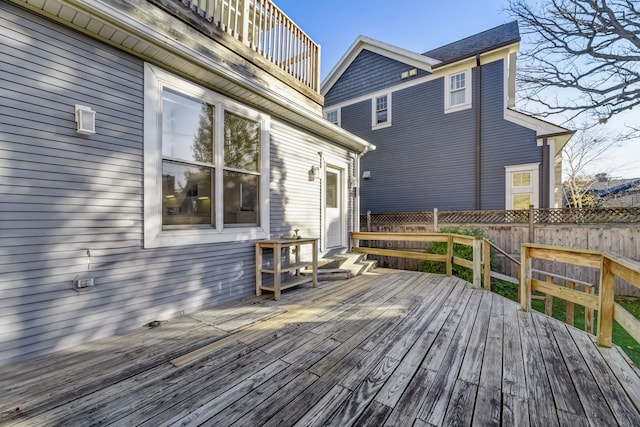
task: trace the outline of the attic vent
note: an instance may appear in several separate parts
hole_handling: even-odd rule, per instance
[[[402,73],[401,76],[402,79],[406,79],[410,77],[413,77],[417,75],[417,69],[415,68],[408,71]]]

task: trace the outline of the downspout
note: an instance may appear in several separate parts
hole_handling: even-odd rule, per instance
[[[540,197],[540,208],[549,208],[550,192],[550,155],[549,150],[548,137],[544,136],[542,143],[542,157],[541,168],[542,180],[541,185],[542,189]]]
[[[475,163],[476,176],[475,207],[476,211],[481,209],[481,180],[482,176],[481,171],[481,114],[481,80],[482,76],[481,69],[480,55],[479,52],[476,56],[476,65],[477,69],[476,78],[476,104],[475,127],[476,133],[475,137],[476,141],[476,155]]]
[[[368,147],[364,147],[364,149],[360,152],[355,154],[354,175],[354,187],[352,188],[354,200],[354,209],[353,207],[354,222],[353,220],[354,228],[352,231],[358,232],[361,231],[360,219],[361,201],[360,194],[361,164],[361,160],[362,156],[368,152]],[[349,248],[351,248],[351,242],[349,242]]]

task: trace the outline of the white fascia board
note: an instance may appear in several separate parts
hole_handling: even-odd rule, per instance
[[[538,145],[541,145],[541,139],[547,136],[553,136],[554,142],[554,155],[557,155],[571,138],[573,136],[574,132],[568,129],[518,111],[512,109],[506,108],[504,114],[504,119],[511,122],[535,131],[538,140]]]
[[[367,37],[360,35],[354,42],[336,64],[329,73],[322,84],[320,92],[324,96],[331,88],[362,50],[368,50],[378,54],[410,65],[428,72],[432,72],[432,67],[440,63],[439,61],[411,51],[395,46]]]

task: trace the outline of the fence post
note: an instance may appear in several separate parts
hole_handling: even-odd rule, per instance
[[[534,220],[534,205],[530,204],[529,207],[529,243],[535,243],[535,239]]]
[[[523,311],[531,311],[531,291],[532,269],[532,262],[529,249],[526,245],[521,245],[521,250],[520,282],[520,297],[521,307]]]
[[[433,217],[433,222],[434,232],[437,233],[438,231],[438,208],[434,208]]]
[[[452,276],[453,250],[453,235],[448,233],[447,250],[446,272],[447,277],[448,276]]]
[[[611,347],[612,343],[612,334],[614,311],[615,276],[611,271],[611,261],[605,256],[603,256],[601,265],[599,309],[598,314],[597,341],[598,345],[607,347]]]
[[[367,232],[371,232],[371,212],[369,209],[367,212],[366,223],[367,221]]]
[[[482,268],[482,240],[478,239],[474,239],[473,242],[473,288],[481,288]]]
[[[491,290],[491,261],[490,257],[491,255],[489,242],[484,238],[482,242],[484,251],[483,256],[483,262],[484,284],[484,288],[487,290]]]

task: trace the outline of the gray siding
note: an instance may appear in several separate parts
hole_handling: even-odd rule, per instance
[[[415,67],[386,57],[367,50],[362,50],[331,88],[325,96],[325,108],[338,103],[390,87],[397,84],[402,83],[401,74]],[[429,74],[422,70],[418,70],[418,75],[413,79]]]
[[[6,364],[135,328],[153,320],[171,318],[253,293],[255,289],[254,242],[197,245],[159,249],[143,249],[143,61],[9,4],[0,1],[0,177],[0,365]],[[274,119],[271,143],[271,229],[274,237],[299,227],[305,235],[319,235],[319,182],[308,182],[307,173],[320,150],[334,149],[346,157],[346,150],[340,150]],[[74,107],[76,103],[90,106],[97,112],[96,135],[80,136],[75,132]],[[87,249],[91,250],[90,267],[96,287],[82,294],[72,290],[73,277],[87,271]]]
[[[341,108],[341,126],[376,145],[377,149],[362,158],[362,171],[371,170],[371,180],[361,180],[361,212],[421,211],[436,208],[443,210],[475,210],[476,177],[475,154],[475,110],[477,103],[475,87],[478,72],[473,69],[473,108],[444,115],[444,79],[440,78],[401,90],[392,93],[392,126],[376,130],[371,129],[371,104],[368,100]],[[535,132],[503,120],[503,95],[502,62],[498,61],[482,67],[482,209],[504,209],[505,166],[540,161],[541,151],[536,145]]]
[[[505,166],[538,162],[542,161],[542,149],[536,145],[536,132],[517,124],[504,120],[503,100],[504,68],[502,61],[497,61],[483,66],[482,75],[482,170],[481,209],[505,209]]]

